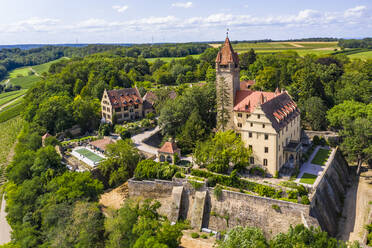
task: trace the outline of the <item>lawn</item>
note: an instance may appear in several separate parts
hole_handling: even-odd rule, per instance
[[[320,148],[315,156],[311,162],[312,164],[316,164],[319,165],[324,166],[329,157],[331,150]]]
[[[30,73],[31,68],[29,67],[21,67],[23,68],[19,68],[14,70],[9,73],[9,78],[17,78],[19,76],[28,76],[29,71]]]
[[[80,149],[74,150],[78,153],[82,155],[95,163],[100,161],[104,159],[103,158],[92,152],[87,149],[83,148]]]
[[[314,184],[315,180],[316,180],[317,176],[312,174],[304,173],[300,180],[300,183],[310,184]]]

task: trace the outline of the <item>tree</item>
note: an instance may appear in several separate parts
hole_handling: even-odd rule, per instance
[[[312,130],[323,130],[327,127],[327,123],[326,114],[327,108],[324,103],[322,99],[318,97],[312,97],[308,99],[303,103],[303,105],[302,112],[304,116],[307,123],[309,123]]]
[[[246,227],[244,228],[239,226],[230,230],[227,234],[227,238],[217,246],[220,248],[265,248],[269,247],[266,239],[263,233],[260,229],[252,227]]]
[[[98,99],[83,98],[79,95],[77,96],[76,96],[73,102],[73,115],[75,120],[83,130],[84,131],[90,131],[94,130],[98,127],[100,120],[100,114],[101,108],[100,103]]]
[[[372,103],[367,105],[365,104],[352,101],[344,101],[344,103],[337,105],[327,112],[327,118],[332,126],[340,129],[340,135],[343,137],[341,147],[350,159],[357,161],[358,174],[362,165],[365,161],[372,159]]]
[[[225,129],[230,119],[230,110],[232,106],[231,107],[230,100],[230,95],[228,91],[229,89],[224,77],[221,77],[218,83],[217,84],[218,89],[217,90],[217,126],[219,130],[225,131]]]
[[[250,52],[246,52],[239,55],[239,59],[240,69],[243,70],[248,70],[249,66],[249,65],[253,64],[256,60],[256,55],[253,49],[252,48],[248,51]]]
[[[177,167],[175,165],[171,165],[166,162],[162,163],[156,162],[152,160],[141,160],[143,161],[139,162],[136,168],[134,173],[134,177],[137,179],[159,179],[170,180],[174,176],[177,171]]]
[[[226,173],[228,170],[230,165],[236,166],[240,168],[243,168],[249,165],[249,159],[251,155],[251,150],[245,147],[243,142],[240,137],[234,131],[230,130],[225,132],[217,132],[215,136],[210,138],[204,142],[198,142],[195,149],[194,156],[195,161],[199,166],[204,167],[214,172],[221,173]]]
[[[53,146],[47,146],[42,148],[41,148],[36,152],[34,162],[30,169],[32,173],[32,177],[45,175],[45,176],[49,177],[50,174],[56,174],[65,170],[66,168],[61,162],[61,158]]]
[[[194,110],[191,114],[185,125],[182,127],[182,131],[181,132],[177,137],[178,143],[183,153],[187,153],[191,152],[197,142],[201,140],[205,137],[206,132],[204,128],[206,124],[203,121],[197,111]]]
[[[110,186],[115,186],[120,184],[124,182],[133,176],[136,167],[141,158],[138,149],[134,145],[130,139],[120,140],[115,143],[108,145],[105,152],[107,159],[100,163],[99,167],[102,172],[108,179]]]
[[[164,217],[158,214],[157,210],[161,207],[159,202],[153,202],[150,200],[146,200],[141,204],[138,202],[127,200],[124,204],[124,206],[115,213],[114,217],[108,219],[105,226],[108,234],[108,239],[106,243],[106,248],[119,248],[124,247],[143,248],[150,248],[154,247],[161,248],[176,248],[179,246],[182,235],[182,231],[186,226],[180,222],[173,225]]]

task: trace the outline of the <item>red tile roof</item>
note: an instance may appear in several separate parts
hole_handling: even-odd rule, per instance
[[[115,108],[115,107],[119,107],[130,106],[143,103],[143,101],[137,88],[125,88],[127,89],[113,90],[107,91],[108,96],[112,106]]]
[[[106,147],[110,144],[115,143],[111,138],[104,138],[102,139],[93,141],[89,143],[89,144],[102,150],[105,151]]]
[[[178,149],[176,143],[172,142],[168,142],[170,141],[166,142],[165,142],[163,146],[157,151],[163,153],[173,154],[177,152],[179,152],[180,149]]]
[[[231,63],[232,63],[236,66],[240,65],[239,64],[239,58],[237,53],[235,53],[231,45],[229,38],[227,37],[225,40],[225,42],[221,50],[218,52],[216,60],[216,63],[218,63],[221,65],[227,65]]]
[[[234,107],[234,111],[241,112],[245,112],[252,113],[256,107],[260,105],[267,118],[271,121],[274,129],[279,130],[289,121],[293,118],[298,116],[300,113],[295,102],[290,97],[287,92],[283,92],[279,93],[279,89],[274,92],[267,92],[247,90],[240,90],[236,92],[236,103]]]
[[[246,81],[241,81],[240,84],[240,90],[249,90],[251,86],[255,84],[255,81],[253,80],[244,80]]]

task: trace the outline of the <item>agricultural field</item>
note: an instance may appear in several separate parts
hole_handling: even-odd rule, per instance
[[[14,91],[2,93],[0,95],[0,109],[1,111],[1,107],[6,104],[21,96],[25,94],[27,90],[17,90],[19,91]]]
[[[372,51],[368,51],[361,49],[346,49],[345,51],[341,51],[341,49],[338,45],[338,42],[270,42],[250,43],[246,43],[242,42],[240,43],[232,44],[235,51],[239,53],[243,53],[249,51],[250,49],[254,49],[256,53],[260,54],[271,53],[269,54],[287,51],[293,51],[297,52],[300,56],[304,56],[307,54],[323,55],[332,54],[336,52],[339,53],[344,54],[353,59],[356,58],[363,59],[363,60],[372,58]],[[220,44],[209,44],[213,47],[220,47]]]
[[[21,129],[23,125],[23,121],[20,117],[16,117],[0,124],[0,166],[2,166],[7,163],[7,158],[11,149],[14,144]]]
[[[158,59],[159,59],[165,62],[171,62],[174,58],[174,60],[183,59],[186,57],[160,57],[158,58],[146,58],[147,61],[151,63]],[[196,59],[200,57],[199,53],[198,55],[191,55],[192,57]]]

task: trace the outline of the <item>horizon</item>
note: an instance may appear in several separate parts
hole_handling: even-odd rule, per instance
[[[15,0],[2,3],[3,15],[0,16],[0,44],[6,45],[59,44],[144,44],[161,43],[216,42],[224,39],[227,27],[233,40],[261,40],[265,39],[280,40],[286,40],[315,37],[335,37],[339,38],[360,37],[372,37],[372,21],[371,2],[367,0],[349,1],[345,0],[324,2],[320,0],[299,3],[294,0],[286,0],[279,2],[271,0],[263,4],[252,1],[234,0],[227,4],[221,0],[190,1],[166,0],[155,2],[149,2],[145,0],[108,0],[104,2],[96,0],[89,1],[85,0],[77,2],[68,0],[62,2],[43,0],[37,0],[30,2],[26,0]]]

